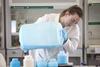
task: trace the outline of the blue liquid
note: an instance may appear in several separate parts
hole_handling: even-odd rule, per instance
[[[68,62],[68,58],[66,54],[65,55],[64,51],[60,51],[57,57],[58,64],[67,64]]]
[[[56,59],[50,59],[50,61],[48,63],[48,67],[58,67],[58,63],[57,63]]]
[[[37,67],[47,67],[47,62],[45,60],[41,59],[37,61],[36,66]]]
[[[10,67],[20,67],[20,62],[17,58],[13,58],[11,62],[10,63]]]

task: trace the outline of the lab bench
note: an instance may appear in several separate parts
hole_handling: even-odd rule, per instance
[[[80,65],[76,66],[72,66],[75,67],[100,67],[98,66],[83,66]],[[9,67],[8,65],[7,67]],[[22,65],[21,67],[23,67]],[[66,65],[66,67],[67,67],[67,66]],[[68,65],[68,67],[69,67],[69,66]]]

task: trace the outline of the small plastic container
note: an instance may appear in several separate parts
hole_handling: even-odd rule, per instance
[[[18,58],[13,58],[11,62],[10,63],[10,67],[20,67],[20,60],[19,62]]]
[[[60,51],[58,54],[57,58],[58,64],[67,64],[68,62],[68,54],[67,52],[66,55],[64,51]]]
[[[58,67],[58,61],[57,63],[56,59],[50,59],[50,61],[48,63],[48,67]]]
[[[6,67],[6,62],[4,57],[0,52],[0,67]]]
[[[23,63],[23,67],[35,67],[34,59],[31,57],[33,56],[27,55],[24,57]]]

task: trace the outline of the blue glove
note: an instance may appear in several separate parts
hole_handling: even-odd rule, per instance
[[[62,35],[64,39],[63,45],[68,39],[68,34],[63,28],[62,33]]]

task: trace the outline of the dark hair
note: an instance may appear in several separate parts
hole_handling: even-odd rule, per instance
[[[63,11],[62,12],[60,15],[60,17],[64,16],[67,11],[71,14],[72,14],[72,15],[76,13],[79,17],[82,17],[83,14],[81,13],[83,13],[82,10],[78,5],[73,5],[75,6],[72,6],[67,9],[66,9]]]

